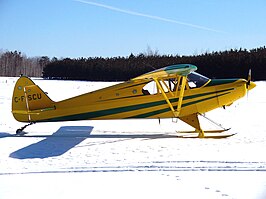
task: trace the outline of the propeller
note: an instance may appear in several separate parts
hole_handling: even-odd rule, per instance
[[[248,72],[248,74],[246,86],[247,90],[249,88],[251,81],[251,73],[252,75],[251,67]]]
[[[255,83],[251,81],[251,76],[252,72],[250,68],[249,70],[247,80],[246,86],[247,90],[249,90],[253,89],[256,85]]]

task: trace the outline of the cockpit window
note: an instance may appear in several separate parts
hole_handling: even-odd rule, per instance
[[[198,73],[194,72],[191,72],[187,77],[189,88],[193,89],[194,88],[198,88],[204,86],[209,80],[210,79]],[[172,78],[170,79],[166,79],[160,80],[158,81],[161,86],[161,87],[165,93],[170,92],[175,92],[177,88],[179,91],[181,87],[181,86],[178,81],[180,81],[176,79]],[[143,96],[144,95],[152,95],[156,94],[161,93],[160,89],[158,89],[155,81],[150,80],[142,89]],[[187,89],[187,88],[188,87],[184,88]]]
[[[187,78],[188,79],[188,83],[191,89],[192,88],[197,88],[201,87],[206,84],[209,80],[210,79],[198,73],[194,72],[193,72],[189,74]]]

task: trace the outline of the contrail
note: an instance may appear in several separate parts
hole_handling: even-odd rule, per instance
[[[210,28],[193,24],[179,21],[165,18],[157,16],[151,15],[146,14],[132,11],[128,10],[122,9],[115,7],[107,5],[94,2],[81,0],[73,0],[77,2],[78,2],[95,6],[104,8],[109,10],[113,10],[114,11],[131,15],[137,16],[144,17],[160,21],[162,21],[177,24],[186,26],[198,29],[204,30],[221,33],[225,33],[224,32]]]

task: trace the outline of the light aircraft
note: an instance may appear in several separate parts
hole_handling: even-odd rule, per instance
[[[146,118],[178,118],[195,129],[196,137],[201,138],[207,138],[212,137],[222,138],[234,135],[212,136],[208,136],[204,133],[220,133],[229,129],[209,131],[204,131],[201,127],[198,116],[217,108],[231,105],[233,102],[246,95],[247,91],[255,87],[255,83],[251,81],[251,71],[247,80],[243,79],[210,79],[195,72],[197,67],[191,64],[178,64],[165,67],[142,75],[125,82],[57,102],[52,101],[45,92],[28,77],[21,76],[16,83],[14,88],[12,102],[12,112],[14,117],[17,121],[29,123],[16,131],[17,135],[21,134],[26,127],[32,124],[40,122],[52,122],[82,120],[98,120],[121,119]]]

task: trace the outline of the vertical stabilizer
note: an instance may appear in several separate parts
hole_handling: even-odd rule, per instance
[[[44,109],[50,108],[54,106],[54,102],[42,91],[38,85],[37,85],[30,79],[27,77],[23,76],[18,79],[18,80],[15,85],[13,93],[12,102],[12,113],[16,120],[23,122],[36,122],[31,118],[31,114],[33,111],[38,112],[38,110],[42,111]]]

